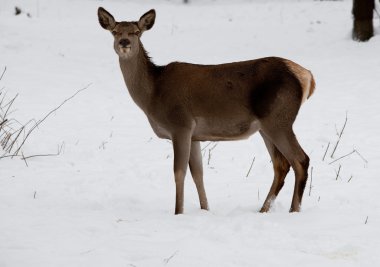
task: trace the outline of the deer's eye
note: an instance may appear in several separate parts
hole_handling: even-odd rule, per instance
[[[135,35],[139,35],[140,33],[139,29],[138,31],[137,29],[134,33]]]
[[[118,36],[118,32],[116,31],[112,31],[112,35],[116,36],[117,34]]]

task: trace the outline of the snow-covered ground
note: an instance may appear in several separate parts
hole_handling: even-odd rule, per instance
[[[92,84],[47,119],[33,134],[24,148],[24,155],[55,153],[63,143],[63,151],[58,157],[37,157],[28,159],[28,168],[21,159],[0,159],[0,266],[221,266],[380,266],[380,155],[380,107],[379,54],[380,34],[364,44],[350,41],[352,1],[207,1],[195,0],[189,5],[183,5],[181,0],[164,1],[28,0],[0,0],[0,75],[5,65],[7,69],[0,86],[11,97],[19,93],[12,116],[24,123],[33,118],[39,119],[81,88]],[[295,180],[292,173],[288,175],[286,183],[271,212],[266,214],[258,213],[272,182],[273,172],[268,154],[259,135],[237,142],[221,142],[210,152],[208,147],[204,150],[205,182],[211,209],[208,213],[200,210],[194,184],[188,175],[186,183],[185,215],[174,216],[174,186],[171,143],[156,138],[144,115],[132,101],[125,87],[112,44],[112,36],[99,26],[96,14],[98,6],[103,6],[119,20],[136,20],[149,9],[155,8],[157,13],[156,24],[141,39],[156,64],[166,64],[174,60],[198,63],[220,63],[269,56],[279,56],[291,59],[312,70],[317,82],[316,92],[302,107],[295,125],[295,131],[302,145],[310,157],[313,169],[311,190],[309,178],[301,213],[288,214]],[[347,124],[334,157],[330,157],[347,114]],[[13,16],[14,5],[20,6],[25,13]],[[354,150],[364,158],[355,153],[329,165],[334,160]],[[324,162],[322,159],[329,141],[330,145]],[[247,178],[247,173],[254,157],[255,161]],[[379,20],[375,19],[375,27],[379,29]]]

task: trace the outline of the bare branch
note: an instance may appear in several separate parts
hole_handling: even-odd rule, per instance
[[[368,162],[355,148],[354,150],[359,156],[359,158],[360,156],[362,160],[366,163],[368,163]]]
[[[64,142],[60,145],[62,146],[58,146],[58,149],[57,153],[43,154],[38,154],[27,156],[22,155],[22,159],[24,160],[36,157],[47,157],[56,156],[60,155],[63,149],[64,143]]]
[[[3,96],[3,97],[0,102],[0,108],[2,111],[2,106],[6,96],[6,92]]]
[[[214,146],[209,149],[211,150],[215,149],[218,144],[218,142],[215,142]]]
[[[336,173],[336,180],[338,180],[341,168],[341,165],[339,165],[338,171]]]
[[[24,152],[21,152],[22,156],[22,158],[24,161],[27,167],[29,167],[26,159],[23,153]]]
[[[356,152],[355,148],[353,151],[336,159],[330,162],[329,165],[330,165],[346,157],[347,157]]]
[[[13,139],[12,143],[9,145],[6,151],[8,151],[8,153],[10,153],[14,145],[17,141],[20,135],[23,131],[24,130],[24,126],[21,127],[21,128],[12,134],[12,135],[17,133],[18,132],[17,136]]]
[[[166,266],[167,263],[168,264],[171,259],[175,256],[176,256],[179,251],[178,250],[174,252],[170,257],[166,258],[163,260]]]
[[[9,158],[9,157],[13,157],[15,155],[10,155],[3,154],[1,157],[0,155],[0,159]],[[21,157],[20,155],[19,157]]]
[[[212,154],[211,153],[214,148],[215,150],[215,148],[218,144],[218,142],[215,142],[214,146],[211,147],[208,151],[209,151],[208,154],[208,163],[207,163],[209,166],[211,158]]]
[[[79,90],[74,94],[68,98],[64,100],[61,104],[48,113],[44,118],[39,120],[28,132],[23,140],[21,144],[18,148],[15,153],[17,155],[21,149],[32,132],[43,122],[52,114],[60,108],[67,102],[73,98],[82,91],[87,89],[91,84],[91,83]]]
[[[36,157],[46,157],[57,156],[60,154],[58,153],[54,154],[38,154],[24,157],[26,156],[22,155],[22,158],[20,159],[24,160]]]
[[[346,111],[346,115],[344,124],[339,134],[338,139],[333,150],[331,155],[330,156],[332,159],[333,157],[335,152],[341,139],[342,135],[347,123],[348,119],[347,113]]]
[[[3,71],[0,77],[0,79],[1,81],[7,69],[7,67],[5,66]]]
[[[88,88],[92,84],[88,84],[88,85],[81,89],[71,96],[63,101],[60,105],[55,108],[48,113],[41,119],[37,121],[33,119],[28,121],[26,124],[22,124],[17,120],[13,118],[8,118],[10,113],[12,112],[12,106],[18,96],[18,94],[10,100],[11,101],[6,102],[6,96],[7,94],[0,91],[0,96],[2,96],[0,103],[0,145],[5,153],[0,156],[0,159],[11,157],[20,157],[28,165],[26,160],[32,157],[51,156],[59,155],[62,149],[62,145],[58,150],[58,154],[50,154],[34,155],[26,157],[22,154],[22,149],[25,143],[32,132],[52,114],[60,108],[67,102],[73,98],[82,91]],[[32,123],[35,123],[30,127],[28,125]],[[2,76],[3,76],[5,71],[4,69]]]
[[[7,122],[8,122],[8,119],[3,120],[5,121],[0,122],[0,130],[1,130],[3,125]]]
[[[201,151],[203,151],[209,146],[213,143],[211,142],[209,142],[206,146],[201,149]]]
[[[330,143],[329,141],[323,157],[322,160],[323,162],[325,158],[329,148],[330,144]]]
[[[249,169],[246,175],[246,179],[249,175],[255,160],[255,157],[254,157],[251,164]]]
[[[18,94],[16,94],[16,96],[6,104],[2,107],[4,108],[7,107],[7,109],[4,114],[3,117],[4,118],[6,118],[9,110],[18,96]]]

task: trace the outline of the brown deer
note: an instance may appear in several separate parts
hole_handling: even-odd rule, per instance
[[[291,166],[295,173],[295,184],[290,213],[299,211],[308,173],[309,158],[299,144],[293,131],[292,126],[302,103],[311,96],[315,88],[315,82],[310,71],[287,59],[273,57],[216,65],[204,65],[176,62],[163,66],[157,66],[149,58],[140,40],[143,32],[152,28],[156,15],[155,10],[148,11],[136,22],[116,22],[113,16],[103,8],[99,6],[98,15],[100,25],[114,35],[114,49],[119,58],[120,67],[127,87],[132,98],[146,115],[153,130],[158,137],[172,140],[174,155],[174,172],[176,188],[175,214],[183,214],[184,196],[184,180],[188,164],[198,192],[201,209],[208,210],[208,203],[204,187],[200,141],[220,141],[246,139],[257,131],[261,134],[272,160],[274,171],[274,180],[260,212],[267,212],[284,184],[284,180]]]

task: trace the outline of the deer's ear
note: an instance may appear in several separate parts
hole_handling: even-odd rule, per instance
[[[104,8],[100,7],[98,9],[98,17],[100,25],[105,29],[110,31],[116,26],[116,22],[113,16],[107,11]]]
[[[156,15],[156,13],[154,9],[151,9],[143,15],[141,17],[139,21],[138,20],[138,25],[140,29],[142,32],[147,30],[151,29],[154,24]]]

